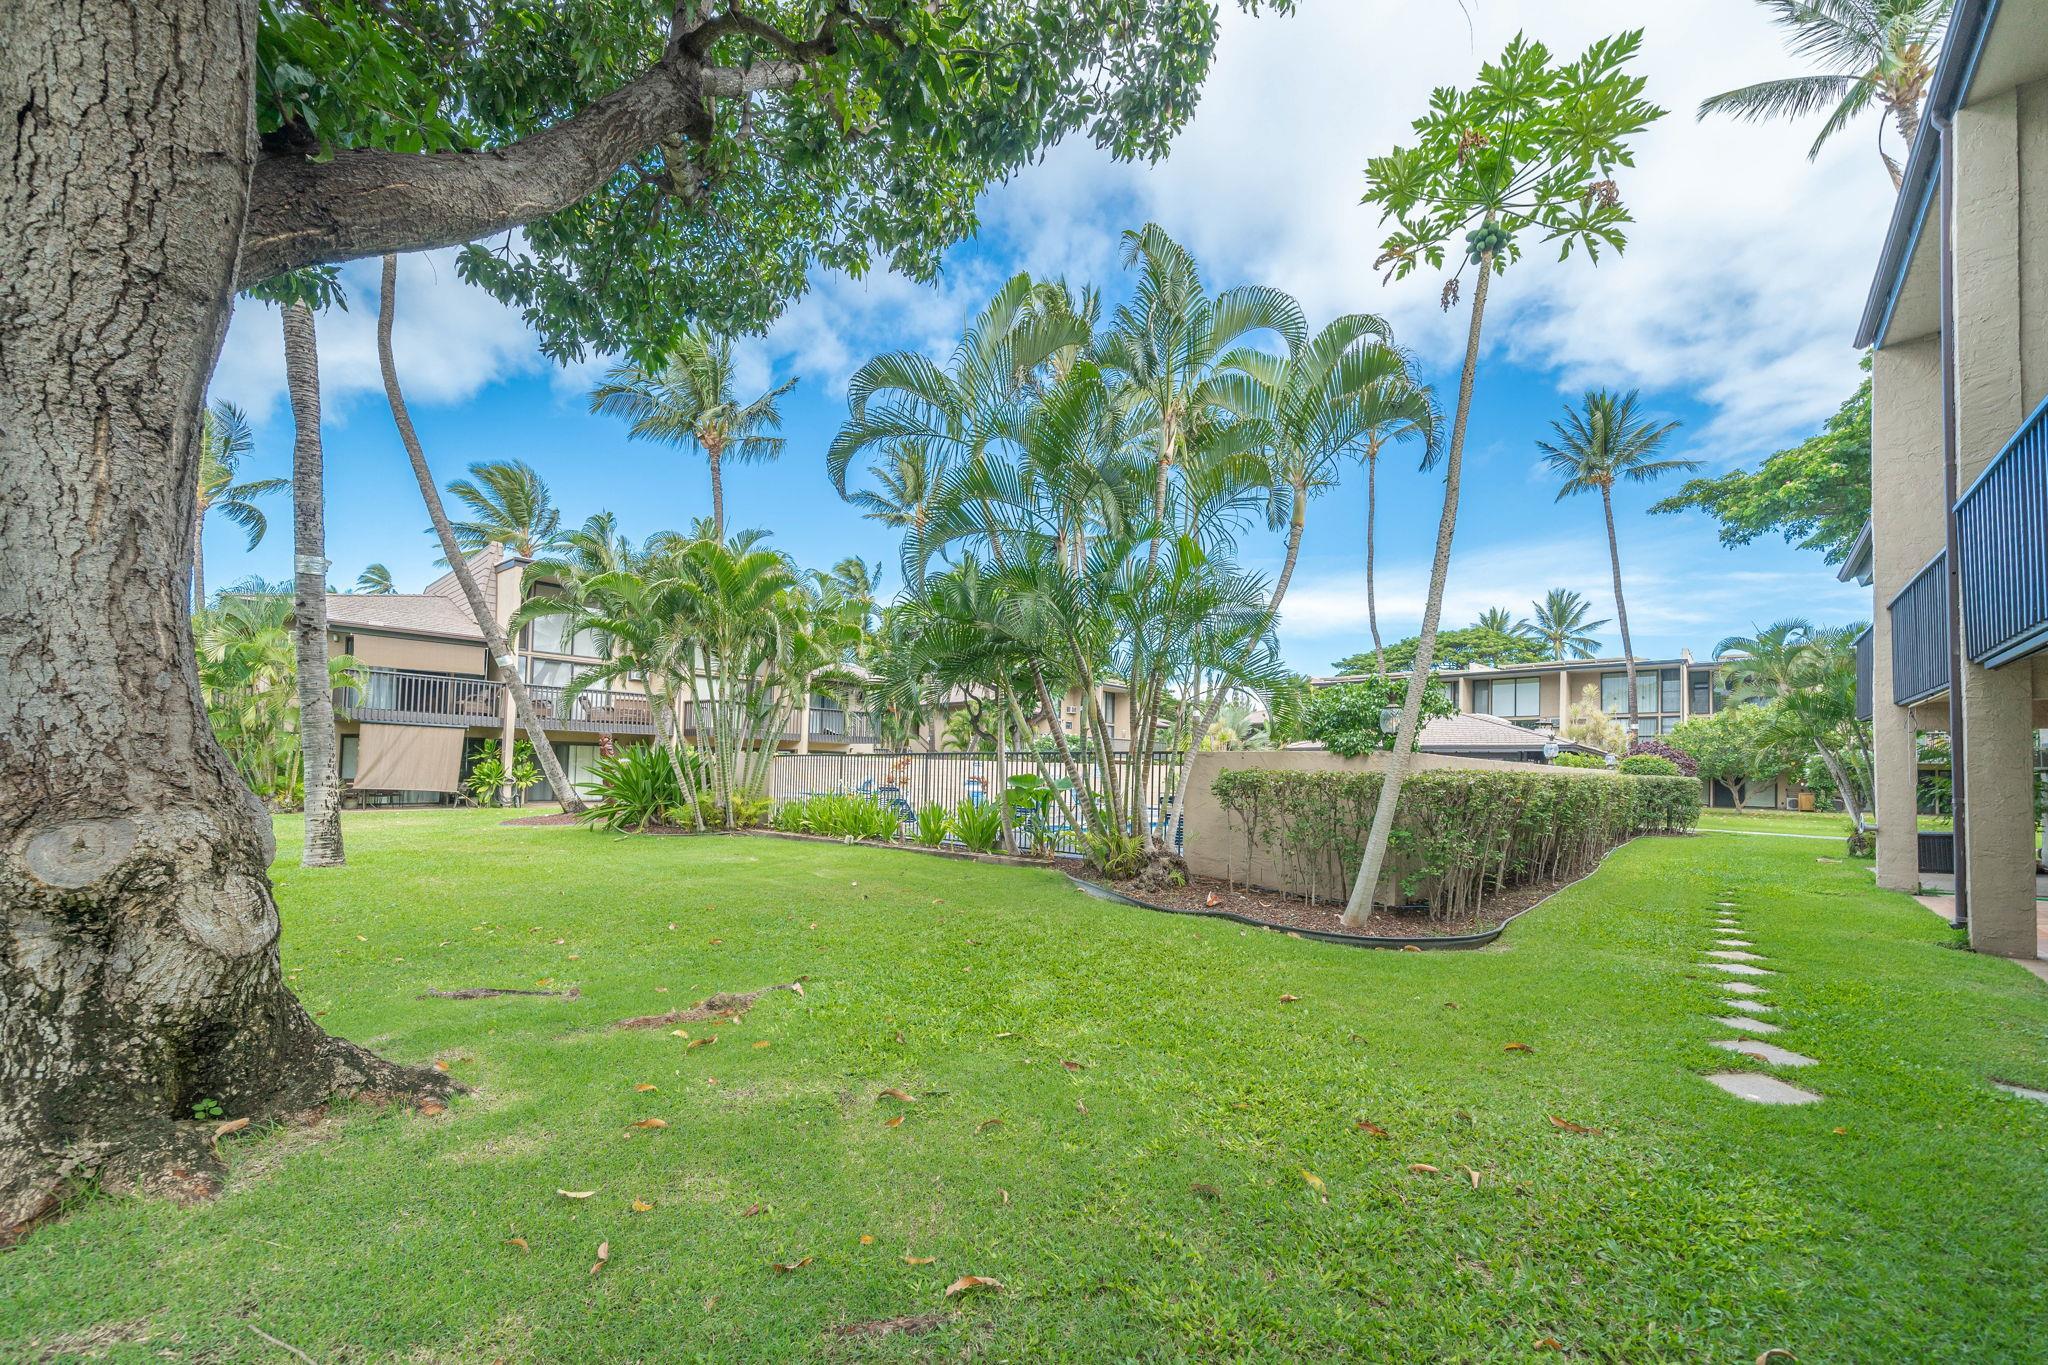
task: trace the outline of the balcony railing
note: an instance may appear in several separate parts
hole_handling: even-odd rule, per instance
[[[863,712],[813,706],[809,710],[809,732],[812,742],[847,743],[870,743],[875,740],[876,734],[872,716]]]
[[[1992,668],[2048,646],[2048,403],[2043,404],[2025,421],[2005,447],[1956,503],[1955,514],[1964,646],[1970,660]]]
[[[1891,614],[1893,694],[1895,704],[1908,705],[1944,692],[1949,687],[1949,600],[1946,551],[1936,555],[1892,600],[1888,608]]]
[[[373,667],[362,670],[367,675],[365,688],[359,693],[352,685],[335,688],[334,701],[339,716],[359,722],[465,727],[495,725],[501,716],[502,684],[485,678]]]
[[[550,685],[529,685],[528,690],[544,729],[575,732],[652,734],[657,730],[648,696],[640,693],[587,689],[571,699],[565,699],[566,688]]]
[[[1855,713],[1858,720],[1868,721],[1874,717],[1874,641],[1873,628],[1867,626],[1854,641],[1854,685]]]

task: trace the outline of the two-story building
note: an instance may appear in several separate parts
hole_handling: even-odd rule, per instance
[[[368,674],[365,689],[341,688],[336,695],[340,775],[358,804],[410,804],[448,799],[459,793],[470,764],[486,740],[508,747],[519,737],[510,697],[485,647],[484,637],[451,571],[416,594],[328,594],[330,650],[354,656]],[[569,698],[566,691],[577,675],[600,661],[599,643],[586,632],[570,637],[560,618],[542,618],[523,628],[511,642],[517,665],[568,780],[583,782],[605,743],[646,743],[658,732],[645,687],[628,679]],[[795,710],[779,742],[788,752],[856,751],[873,746],[874,730],[866,713],[822,692]],[[524,581],[531,562],[494,546],[470,556],[469,563],[502,628],[529,591],[549,588]],[[677,730],[687,739],[697,726],[690,702],[678,702]],[[544,782],[527,794],[536,801],[552,798]]]
[[[1859,663],[1874,736],[1879,882],[1909,892],[1921,883],[1916,807],[1920,731],[1947,731],[1953,764],[1955,913],[1979,950],[2029,959],[2038,955],[2036,796],[2037,731],[2048,723],[2048,0],[1957,0],[1855,341],[1873,349],[1872,522],[1843,574],[1873,585],[1875,609]]]

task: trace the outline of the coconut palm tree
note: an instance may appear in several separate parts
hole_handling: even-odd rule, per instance
[[[293,479],[295,570],[293,584],[293,627],[301,740],[305,819],[301,864],[308,867],[340,866],[346,863],[341,822],[338,746],[329,673],[326,565],[324,523],[324,452],[321,433],[321,395],[314,310],[305,295],[282,300],[281,316],[288,394],[294,422]]]
[[[1225,358],[1256,332],[1274,332],[1294,354],[1306,341],[1306,322],[1298,302],[1284,292],[1267,286],[1242,286],[1209,296],[1194,258],[1154,223],[1123,236],[1123,262],[1140,270],[1132,299],[1118,310],[1097,346],[1098,360],[1112,378],[1120,403],[1153,438],[1152,540],[1147,557],[1156,560],[1168,531],[1167,503],[1172,472],[1190,453],[1197,429],[1224,406],[1217,384]]]
[[[1375,649],[1376,673],[1385,674],[1384,646],[1377,626],[1375,578],[1377,471],[1380,454],[1389,445],[1419,438],[1425,443],[1420,467],[1426,470],[1434,465],[1440,452],[1441,417],[1431,388],[1404,381],[1381,385],[1360,399],[1366,410],[1357,455],[1366,472],[1365,591],[1369,630]],[[1412,375],[1415,368],[1412,359],[1406,367]]]
[[[238,467],[254,448],[254,433],[242,408],[224,400],[215,402],[203,417],[191,561],[194,610],[205,605],[203,535],[208,514],[217,511],[246,531],[248,548],[254,550],[267,531],[267,520],[255,500],[289,489],[289,480],[275,478],[237,482]]]
[[[1745,636],[1731,636],[1716,644],[1714,657],[1721,662],[1732,702],[1776,702],[1775,718],[1798,748],[1811,744],[1842,795],[1858,836],[1865,832],[1862,795],[1868,767],[1868,732],[1854,714],[1854,641],[1862,626],[1818,628],[1804,618],[1791,616]]]
[[[783,451],[777,400],[796,386],[793,378],[744,403],[736,397],[735,361],[730,341],[693,326],[679,333],[672,356],[657,370],[629,361],[614,366],[590,395],[591,411],[628,419],[631,437],[699,449],[707,460],[711,481],[713,541],[725,540],[723,464],[774,461]]]
[[[1777,24],[1788,31],[1787,45],[1794,55],[1825,67],[1824,71],[1756,83],[1709,97],[1698,108],[1699,118],[1722,112],[1748,121],[1800,118],[1827,108],[1828,116],[1810,149],[1809,159],[1817,157],[1823,145],[1874,104],[1886,110],[1908,153],[1919,130],[1922,103],[1938,57],[1940,37],[1954,0],[1761,0]],[[1878,152],[1896,189],[1901,182],[1900,160],[1884,150],[1880,123]]]
[[[368,595],[390,595],[396,593],[395,583],[388,567],[381,563],[370,563],[358,577],[355,586],[356,593]]]
[[[1621,397],[1603,390],[1588,391],[1580,407],[1568,411],[1564,420],[1551,423],[1557,440],[1536,443],[1551,471],[1563,480],[1556,500],[1589,491],[1599,492],[1605,521],[1626,677],[1628,729],[1632,739],[1636,733],[1638,710],[1635,663],[1623,593],[1622,576],[1613,512],[1612,492],[1615,482],[1648,483],[1670,473],[1697,468],[1697,460],[1653,458],[1666,439],[1681,425],[1675,420],[1660,424],[1637,415],[1638,390]]]
[[[1533,617],[1522,621],[1515,628],[1516,632],[1542,644],[1554,660],[1562,661],[1568,658],[1591,658],[1599,640],[1594,633],[1609,620],[1586,621],[1592,605],[1580,594],[1570,589],[1552,588],[1541,602],[1531,602]]]
[[[868,471],[880,488],[860,489],[844,494],[848,502],[863,509],[863,516],[893,529],[922,531],[936,487],[934,464],[926,444],[906,440],[890,445],[879,460],[869,464]]]
[[[503,627],[486,599],[455,534],[407,408],[400,385],[392,341],[396,308],[397,257],[388,253],[382,257],[377,341],[381,375],[385,394],[434,531],[471,615],[484,635],[486,648],[511,699],[518,724],[528,737],[551,791],[559,798],[565,812],[580,813],[586,806],[571,785],[549,740],[516,663]]]
[[[472,463],[469,478],[452,481],[447,488],[470,510],[471,520],[450,522],[457,542],[464,553],[473,553],[495,543],[527,559],[546,558],[562,544],[561,514],[553,503],[549,487],[536,470],[522,460]]]
[[[1507,635],[1517,634],[1517,627],[1511,612],[1506,609],[1498,607],[1489,607],[1481,612],[1473,624],[1473,629]]]

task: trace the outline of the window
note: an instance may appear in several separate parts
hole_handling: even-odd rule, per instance
[[[1636,678],[1636,711],[1639,716],[1652,716],[1664,711],[1677,712],[1679,696],[1676,670],[1652,670],[1638,671]],[[1601,680],[1601,708],[1610,715],[1627,713],[1627,674],[1620,672],[1602,674]]]
[[[1540,713],[1540,679],[1531,677],[1474,682],[1472,693],[1472,709],[1474,713],[1507,718],[1534,718]]]
[[[352,781],[356,775],[360,740],[358,735],[342,735],[339,740],[338,765],[338,777],[344,781]]]
[[[564,636],[565,618],[558,616],[544,616],[533,621],[530,628],[529,648],[538,651],[552,653],[568,653]]]
[[[1600,685],[1601,709],[1608,714],[1618,714],[1626,711],[1626,673],[1606,673],[1601,676]]]
[[[565,686],[571,681],[574,674],[573,666],[564,661],[529,657],[524,661],[526,666],[526,681],[535,685],[556,687]]]
[[[1709,714],[1713,709],[1713,674],[1711,670],[1696,670],[1691,671],[1689,680],[1691,712],[1696,715]]]
[[[1675,714],[1681,710],[1680,683],[1680,675],[1677,669],[1667,669],[1662,672],[1660,684],[1660,694],[1658,710],[1667,714]]]
[[[1102,695],[1102,709],[1105,724],[1112,727],[1116,724],[1116,694],[1105,691]]]

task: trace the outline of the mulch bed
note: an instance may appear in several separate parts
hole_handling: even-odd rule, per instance
[[[1282,931],[1305,931],[1352,938],[1448,938],[1489,932],[1568,884],[1570,880],[1510,887],[1483,899],[1475,915],[1444,921],[1432,920],[1426,913],[1400,914],[1377,906],[1363,927],[1354,930],[1342,924],[1343,903],[1322,898],[1313,903],[1305,897],[1193,876],[1182,886],[1160,886],[1136,882],[1112,882],[1079,868],[1068,868],[1070,874],[1093,881],[1141,902],[1189,913],[1250,919]]]

